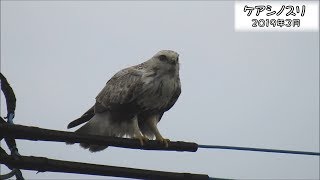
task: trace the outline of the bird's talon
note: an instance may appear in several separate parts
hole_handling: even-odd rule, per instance
[[[149,139],[144,136],[139,137],[135,138],[138,139],[140,143],[141,146],[144,146],[144,142],[148,141]]]
[[[169,139],[165,139],[161,137],[162,138],[155,139],[161,142],[160,143],[164,144],[166,148],[167,148],[170,141]]]

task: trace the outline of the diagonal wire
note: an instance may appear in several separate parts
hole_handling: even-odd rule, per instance
[[[259,148],[243,147],[229,146],[211,145],[198,145],[198,148],[211,149],[221,149],[236,150],[249,151],[264,152],[277,153],[292,154],[307,155],[316,156],[320,156],[320,154],[319,152],[315,152],[299,151],[287,150],[271,149]]]
[[[18,170],[18,169],[15,168],[11,170],[12,171],[6,174],[0,175],[0,179],[3,180],[8,179],[16,175],[16,174]]]

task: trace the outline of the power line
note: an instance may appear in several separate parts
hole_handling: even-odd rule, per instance
[[[7,112],[7,123],[13,125],[13,119],[15,114],[16,104],[16,99],[15,94],[12,88],[7,80],[0,71],[0,77],[1,91],[3,91],[6,100]],[[18,149],[16,145],[15,139],[9,138],[5,138],[5,141],[9,148],[11,152],[11,156],[16,159],[21,155],[18,153]],[[13,168],[10,173],[3,175],[0,174],[0,179],[8,179],[14,176],[15,176],[17,180],[24,180],[24,179],[20,170],[15,168]],[[6,123],[1,117],[0,121],[0,125],[2,123]],[[1,136],[0,138],[0,142],[2,140]],[[6,151],[0,151],[2,153]]]
[[[229,146],[211,145],[198,145],[198,148],[211,149],[222,149],[235,150],[250,151],[265,152],[276,153],[293,154],[305,155],[320,156],[320,153],[318,152],[313,152],[301,151],[285,150],[271,149],[259,148],[243,147]]]
[[[100,145],[105,145],[117,147],[136,149],[151,150],[174,151],[184,151],[193,152],[197,151],[198,147],[196,143],[188,142],[176,141],[178,142],[171,141],[168,143],[168,147],[166,147],[161,143],[159,141],[153,140],[146,141],[142,147],[138,139],[134,139],[115,137],[109,137],[97,135],[82,134],[71,132],[53,130],[40,128],[36,127],[32,127],[20,125],[10,125],[7,123],[0,123],[0,137],[16,139],[24,139],[34,141],[53,141],[57,142],[78,143],[84,143]]]
[[[208,180],[210,176],[203,174],[181,173],[173,172],[169,172],[150,170],[132,168],[112,166],[93,164],[77,162],[57,160],[44,157],[26,156],[20,156],[18,160],[10,156],[5,153],[1,153],[0,163],[6,164],[9,167],[13,167],[21,169],[32,170],[40,172],[55,172],[70,173],[83,174],[104,176],[121,177],[140,179],[154,179],[159,180],[163,179],[182,180]]]
[[[136,149],[153,150],[176,151],[183,151],[196,152],[198,148],[213,149],[219,149],[236,150],[249,151],[264,152],[277,153],[294,154],[305,155],[320,156],[320,152],[293,151],[291,150],[267,149],[262,148],[242,147],[231,146],[211,145],[199,145],[195,143],[176,141],[178,142],[170,141],[168,147],[164,147],[163,144],[153,140],[147,141],[142,147],[138,140],[131,139],[125,138],[112,137],[108,137],[93,135],[83,135],[70,132],[52,130],[35,127],[31,127],[19,125],[9,125],[5,123],[0,123],[0,135],[7,138],[22,139],[32,140],[53,141],[61,142],[80,143],[91,143],[99,145],[105,145],[119,147]]]

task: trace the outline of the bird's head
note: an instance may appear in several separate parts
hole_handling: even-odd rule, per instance
[[[173,75],[179,73],[179,55],[177,52],[170,50],[162,50],[157,53],[150,59],[148,63],[150,68],[151,69],[161,74],[166,74]]]
[[[152,57],[150,63],[151,64],[150,68],[154,71],[159,72],[157,73],[164,74],[175,75],[179,73],[179,55],[177,52],[170,50],[161,50]]]
[[[160,62],[161,63],[163,63],[173,65],[177,65],[179,62],[179,54],[177,52],[170,50],[162,50],[160,51],[153,56],[153,58]]]

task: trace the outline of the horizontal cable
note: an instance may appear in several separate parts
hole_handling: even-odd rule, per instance
[[[184,180],[188,179],[191,180],[208,180],[210,176],[203,174],[179,173],[173,172],[169,172],[149,170],[121,167],[102,165],[84,163],[58,160],[43,157],[25,156],[20,156],[19,159],[15,159],[11,156],[5,154],[1,154],[0,163],[5,164],[10,167],[13,167],[21,169],[38,171],[39,172],[55,172],[70,173],[83,174],[105,176],[122,177],[140,179],[161,179]]]
[[[135,149],[152,150],[175,151],[186,151],[193,152],[197,151],[198,147],[196,143],[177,141],[172,141],[168,142],[168,148],[162,143],[156,140],[151,140],[144,142],[143,147],[140,143],[139,140],[135,139],[115,137],[109,137],[97,135],[81,134],[71,132],[52,130],[35,127],[31,127],[19,125],[10,125],[6,123],[0,123],[0,137],[19,139],[23,139],[35,141],[41,140],[42,141],[46,141],[65,142],[70,143],[81,143],[112,146]]]
[[[241,147],[230,146],[210,145],[199,145],[195,143],[176,141],[178,142],[170,141],[167,148],[157,141],[153,140],[146,141],[142,147],[138,140],[133,139],[113,137],[109,137],[93,135],[87,135],[79,134],[72,132],[59,131],[39,128],[37,127],[31,127],[19,125],[14,125],[0,124],[0,136],[4,137],[8,137],[18,139],[36,140],[49,141],[66,142],[73,143],[88,143],[100,145],[105,145],[119,147],[136,149],[153,150],[178,151],[184,151],[195,152],[198,148],[213,149],[221,149],[236,150],[249,151],[264,152],[279,153],[294,154],[307,155],[320,156],[320,152],[293,151],[291,150],[265,149],[261,148]]]

